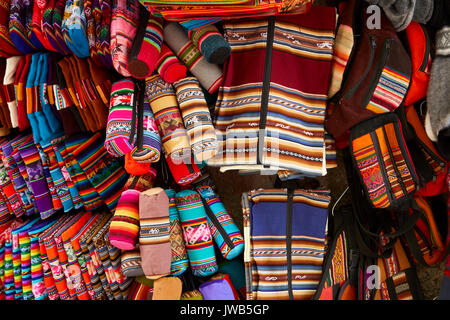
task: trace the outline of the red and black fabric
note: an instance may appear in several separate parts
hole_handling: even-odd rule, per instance
[[[407,48],[411,58],[412,68],[411,83],[404,101],[404,105],[408,106],[426,97],[430,77],[431,65],[431,56],[432,46],[430,34],[425,25],[412,21],[406,29],[405,31],[407,39]]]
[[[414,104],[406,107],[402,106],[395,111],[401,121],[404,137],[418,176],[419,182],[415,196],[429,197],[438,195],[444,192],[446,187],[445,181],[448,170],[448,164],[444,157],[439,152],[427,135],[423,125],[418,115]]]
[[[356,245],[350,243],[350,248],[356,248],[351,257],[350,269],[357,268],[356,277],[356,300],[418,300],[423,299],[423,291],[420,285],[411,254],[406,241],[406,235],[414,235],[415,229],[423,213],[412,199],[408,205],[398,208],[382,209],[373,207],[365,194],[359,174],[352,164],[352,156],[348,149],[344,149],[343,154],[348,183],[352,198],[351,207],[342,206],[336,210],[335,214],[339,215],[341,210],[349,211],[345,216],[344,224],[347,229],[346,237],[353,240]],[[368,270],[369,266],[375,267],[378,272],[376,276]],[[333,298],[333,291],[326,293]],[[379,279],[379,283],[374,282],[375,277]],[[370,282],[374,286],[369,286]]]
[[[358,246],[353,236],[354,232],[353,229],[356,223],[351,206],[346,205],[341,207],[334,211],[333,218],[329,226],[329,246],[325,258],[322,277],[315,294],[313,300],[356,300],[358,287],[360,254]]]
[[[448,243],[446,240],[448,231],[444,228],[447,226],[447,213],[445,201],[442,201],[442,197],[433,199],[420,197],[415,197],[414,202],[414,207],[422,213],[413,228],[402,237],[416,264],[418,263],[424,266],[435,266],[442,262],[446,258]]]

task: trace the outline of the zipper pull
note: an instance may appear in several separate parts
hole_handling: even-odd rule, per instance
[[[387,38],[386,45],[386,49],[390,49],[391,45],[391,43],[392,39],[390,37],[388,40]]]
[[[369,35],[370,41],[373,48],[376,48],[377,47],[376,44],[375,40],[373,35]]]

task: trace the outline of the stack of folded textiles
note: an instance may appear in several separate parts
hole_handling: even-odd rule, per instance
[[[23,222],[19,220],[12,221],[1,233],[0,268],[3,300],[100,300],[111,299],[122,300],[126,299],[132,280],[125,277],[120,270],[120,251],[109,244],[107,236],[107,231],[112,215],[106,212],[81,211],[75,214],[62,213],[45,220],[33,219]]]
[[[83,134],[67,137],[62,137],[52,140],[46,145],[34,142],[32,134],[20,134],[11,140],[3,138],[0,143],[0,154],[2,161],[0,168],[1,184],[0,200],[2,208],[0,222],[7,223],[11,218],[30,217],[38,215],[44,220],[61,211],[68,212],[82,208],[92,210],[104,207],[113,211],[120,195],[120,191],[128,176],[120,161],[110,156],[103,147],[103,138],[99,132],[93,135]]]
[[[288,13],[293,13],[298,14],[306,12],[312,4],[312,0],[296,0],[292,1],[280,0],[233,0],[211,1],[198,0],[190,1],[171,0],[167,1],[163,0],[139,0],[155,16],[160,16],[167,20],[183,22],[187,21],[207,19],[235,19],[239,18],[258,17]],[[202,20],[201,24],[206,23]]]

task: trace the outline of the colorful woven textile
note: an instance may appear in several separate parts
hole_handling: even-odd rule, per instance
[[[175,202],[180,216],[180,220],[188,256],[193,275],[204,277],[214,274],[218,268],[213,245],[213,239],[210,231],[208,225],[206,213],[202,203],[201,196],[196,192],[192,190],[184,190],[177,193],[175,197]]]
[[[322,265],[325,253],[325,232],[328,215],[328,207],[330,200],[329,191],[315,190],[294,190],[288,195],[287,189],[261,189],[242,194],[242,204],[244,217],[244,234],[246,243],[244,259],[246,269],[247,295],[247,300],[282,299],[311,299],[314,294],[322,275]]]
[[[127,173],[118,160],[109,155],[103,146],[103,139],[99,131],[72,152],[77,161],[91,183],[105,203],[112,212],[114,211],[121,193],[121,189],[125,183],[128,177]]]
[[[221,166],[223,170],[232,169],[250,169],[269,170],[288,169],[310,175],[324,175],[325,136],[324,125],[326,105],[333,53],[335,21],[335,9],[330,7],[314,7],[308,13],[301,15],[287,15],[269,19],[250,19],[243,21],[225,21],[223,25],[226,39],[230,43],[232,50],[224,76],[224,84],[220,87],[215,109],[215,126],[219,143],[219,151],[215,157],[207,161],[208,165]],[[267,57],[268,43],[273,45],[271,57]],[[270,58],[267,68],[260,62]],[[268,40],[268,31],[273,37],[273,41]],[[264,85],[268,86],[263,90]]]
[[[189,265],[189,263],[182,231],[177,206],[176,208],[175,197],[176,193],[175,190],[168,189],[170,190],[164,190],[169,198],[169,207],[170,229],[170,241],[172,257],[171,260],[171,275],[178,276],[185,272]]]

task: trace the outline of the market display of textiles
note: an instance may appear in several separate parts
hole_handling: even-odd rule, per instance
[[[0,300],[420,300],[426,297],[416,268],[444,266],[438,299],[450,299],[450,175],[447,164],[450,158],[450,3],[445,0],[404,1],[350,0],[323,1],[303,0],[54,0],[50,1],[0,0]],[[262,186],[243,192],[237,213],[217,186],[225,172],[251,180],[261,176],[273,177],[273,187]],[[342,195],[320,181],[333,169],[343,172],[345,189]],[[300,187],[306,178],[318,182],[313,188]]]

